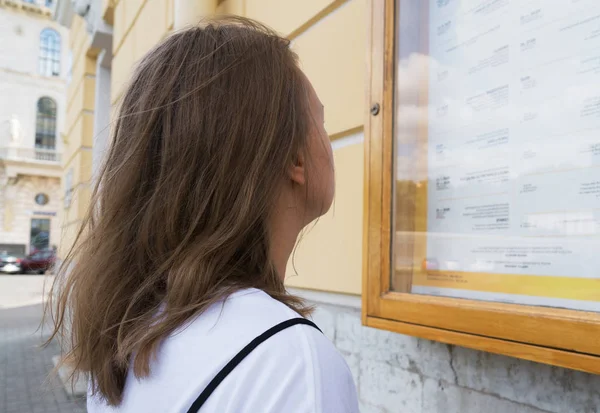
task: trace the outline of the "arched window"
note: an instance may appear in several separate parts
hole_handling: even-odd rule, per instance
[[[56,138],[56,113],[57,109],[56,102],[52,99],[48,97],[43,97],[38,100],[37,106],[36,127],[35,146],[37,149],[50,150],[55,150]]]
[[[60,76],[60,35],[53,29],[47,28],[41,31],[40,38],[39,73],[45,76]]]

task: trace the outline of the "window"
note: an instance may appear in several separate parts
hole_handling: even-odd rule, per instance
[[[387,0],[371,3],[370,114],[366,125],[367,139],[364,293],[363,320],[367,325],[459,345],[600,374],[600,238],[600,37],[590,13],[600,14],[600,4],[584,6],[575,2],[521,2],[472,0],[467,8],[460,0]]]
[[[50,219],[39,219],[35,218],[31,220],[30,243],[30,251],[37,251],[45,249],[49,247],[50,227]]]
[[[61,54],[60,49],[60,35],[53,29],[47,28],[41,31],[40,38],[39,71],[41,75],[50,77],[60,75],[60,58]]]
[[[47,205],[49,201],[49,196],[43,193],[38,193],[35,197],[35,203],[41,206]]]
[[[35,148],[38,149],[37,153],[43,157],[45,152],[43,151],[52,151],[45,154],[54,157],[53,151],[55,150],[56,138],[56,113],[57,109],[56,102],[52,99],[48,97],[43,97],[38,100],[37,107],[36,125]]]

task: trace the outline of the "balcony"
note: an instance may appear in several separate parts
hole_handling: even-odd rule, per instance
[[[54,0],[0,0],[0,7],[7,6],[15,8],[24,10],[28,12],[39,14],[46,16],[51,16]]]
[[[0,149],[0,159],[4,160],[27,161],[43,161],[60,163],[61,159],[60,153],[52,149],[33,148],[15,147],[5,147]]]
[[[61,161],[61,155],[58,151],[51,149],[12,146],[10,147],[0,147],[0,165],[4,166],[5,172],[8,177],[16,177],[19,175],[29,175],[59,177],[62,175]]]

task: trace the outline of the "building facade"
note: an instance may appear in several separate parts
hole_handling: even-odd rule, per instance
[[[68,31],[52,19],[52,1],[39,2],[15,0],[0,3],[0,209],[0,250],[22,254],[59,245],[61,230],[60,220],[61,202],[61,166],[63,143],[61,136],[65,119],[66,108],[65,91],[68,73]]]
[[[69,90],[67,124],[82,124],[68,139],[81,160],[88,156],[87,170],[78,167],[70,179],[82,188],[92,174],[87,147],[91,145],[94,160],[100,159],[108,141],[106,130],[112,109],[117,104],[133,67],[147,51],[173,31],[213,14],[234,14],[257,19],[288,37],[300,58],[302,68],[314,86],[325,107],[326,128],[330,134],[336,163],[336,197],[333,209],[302,237],[287,273],[287,284],[291,290],[316,304],[315,320],[346,358],[357,384],[362,413],[400,412],[421,413],[503,413],[507,412],[540,413],[591,413],[600,411],[600,378],[586,373],[460,347],[363,326],[361,320],[361,297],[368,292],[363,290],[363,239],[365,140],[365,119],[378,110],[365,95],[368,79],[366,64],[371,48],[369,9],[374,0],[77,0],[72,3],[77,14],[71,24],[71,48],[73,52],[73,79]]]

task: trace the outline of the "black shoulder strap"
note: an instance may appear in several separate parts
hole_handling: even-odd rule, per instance
[[[272,327],[254,339],[247,345],[234,357],[225,365],[221,371],[217,374],[189,408],[188,413],[197,413],[202,406],[217,387],[231,372],[234,368],[260,344],[279,332],[295,325],[302,324],[308,325],[321,331],[313,322],[304,318],[295,318],[287,320]]]

